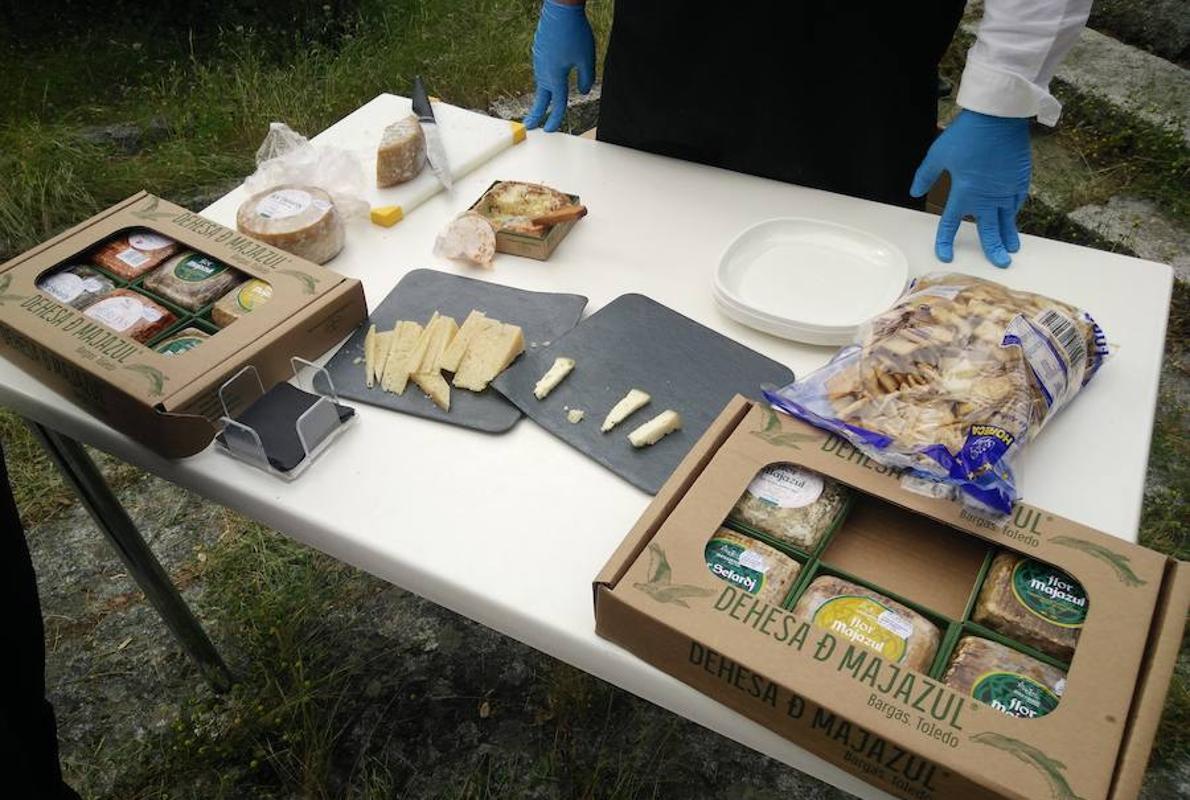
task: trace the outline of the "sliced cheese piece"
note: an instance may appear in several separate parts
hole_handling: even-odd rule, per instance
[[[330,260],[342,249],[345,237],[344,223],[329,194],[318,187],[289,185],[266,190],[245,200],[237,210],[236,225],[240,232],[304,259],[320,264]]]
[[[374,384],[375,341],[376,335],[376,327],[373,323],[369,328],[366,334],[364,342],[365,366],[365,381],[367,388],[372,388]]]
[[[433,403],[448,412],[450,405],[450,386],[439,372],[432,373],[417,373],[412,375],[411,378]]]
[[[402,368],[406,370],[407,375],[411,375],[418,370],[429,345],[433,326],[440,314],[435,311],[423,329],[414,347],[409,354],[408,359]]]
[[[576,364],[575,360],[567,357],[557,357],[553,364],[535,385],[534,394],[538,400],[542,400],[572,371]]]
[[[426,163],[426,140],[420,124],[416,116],[411,114],[385,128],[377,151],[376,170],[377,187],[386,187],[403,183],[417,176]]]
[[[634,447],[639,448],[651,445],[655,443],[665,436],[681,428],[681,417],[676,411],[668,409],[629,433],[627,438]]]
[[[633,388],[610,410],[601,427],[601,431],[605,433],[610,431],[626,418],[650,402],[651,398],[649,394],[641,390]]]
[[[412,321],[398,321],[393,332],[393,341],[390,346],[387,360],[382,373],[381,384],[384,390],[400,395],[404,393],[410,374],[408,367],[409,357],[420,340],[423,330],[422,325]]]
[[[480,333],[489,328],[501,324],[498,320],[487,318],[483,312],[476,310],[472,310],[443,354],[440,360],[440,368],[452,373],[457,371],[460,363],[470,344]]]
[[[465,353],[453,380],[453,386],[477,392],[481,392],[487,387],[488,383],[509,366],[524,349],[524,339],[522,329],[518,326],[502,322],[498,327],[490,327],[473,340]]]
[[[437,316],[430,326],[429,340],[419,363],[413,371],[414,374],[437,374],[440,370],[440,359],[459,329],[455,320],[448,316]]]
[[[383,332],[378,332],[375,336],[373,363],[371,378],[372,386],[380,382],[384,367],[386,363],[393,337],[393,331],[385,331]]]
[[[585,417],[585,410],[575,408],[567,410],[567,419],[572,424],[579,424]]]

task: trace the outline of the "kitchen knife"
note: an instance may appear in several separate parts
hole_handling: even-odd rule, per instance
[[[432,169],[446,190],[450,190],[453,182],[439,128],[427,94],[420,76],[415,76],[412,95],[412,110],[418,118],[426,139],[427,159]]]

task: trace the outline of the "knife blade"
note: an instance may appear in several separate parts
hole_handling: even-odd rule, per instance
[[[440,131],[430,102],[420,76],[415,76],[412,95],[412,108],[420,123],[426,139],[427,158],[433,171],[446,190],[450,190],[453,182]]]

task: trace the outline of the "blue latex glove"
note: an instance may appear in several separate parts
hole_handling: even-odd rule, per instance
[[[579,93],[587,94],[593,86],[595,71],[595,46],[593,33],[585,13],[585,5],[568,5],[550,0],[544,1],[532,49],[536,92],[533,107],[523,122],[528,129],[536,128],[545,119],[544,131],[555,132],[560,128],[567,108],[569,88],[569,75],[572,68],[577,69]]]
[[[953,260],[955,235],[964,216],[974,216],[985,256],[997,267],[1004,268],[1011,264],[1010,254],[1020,249],[1020,239],[1016,225],[1016,216],[1027,196],[1031,174],[1031,151],[1028,119],[991,116],[963,109],[956,118],[934,142],[916,172],[910,192],[913,197],[925,196],[944,170],[952,176],[950,194],[937,229],[935,249],[937,259],[949,263]]]

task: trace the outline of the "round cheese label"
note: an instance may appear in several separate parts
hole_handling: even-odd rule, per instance
[[[972,685],[971,694],[973,698],[1011,716],[1021,718],[1038,718],[1052,712],[1060,703],[1060,695],[1033,679],[1017,673],[1001,671],[991,671],[980,676]]]
[[[763,502],[781,508],[800,508],[810,505],[822,495],[824,488],[823,478],[817,474],[786,463],[767,465],[749,484],[747,491]]]
[[[756,594],[764,587],[768,565],[763,555],[747,548],[734,541],[712,537],[705,547],[705,558],[708,569],[716,576],[752,594]]]
[[[913,630],[912,623],[893,609],[871,598],[853,595],[842,595],[825,601],[814,613],[813,622],[840,638],[873,651],[889,661],[900,662],[907,652],[907,641]]]
[[[188,351],[199,345],[202,341],[202,337],[192,336],[187,336],[172,339],[157,346],[156,350],[164,355],[169,356],[177,355]]]
[[[129,236],[129,244],[138,250],[145,251],[152,251],[168,247],[174,243],[173,240],[161,235],[151,232],[141,232]]]
[[[103,282],[93,276],[83,277],[71,272],[59,272],[39,283],[39,287],[60,301],[66,303],[71,303],[83,294],[100,292],[104,287]]]
[[[235,296],[237,305],[246,312],[251,312],[257,306],[271,299],[272,289],[270,284],[257,278],[248,281],[238,289]]]
[[[256,214],[267,219],[282,219],[299,215],[306,211],[312,205],[313,197],[305,190],[289,188],[276,190],[270,193],[259,202],[256,207]]]
[[[143,319],[154,322],[161,318],[160,312],[146,306],[136,298],[122,295],[103,299],[92,305],[84,312],[86,316],[90,317],[117,331],[122,332],[131,328]]]
[[[1088,598],[1081,585],[1073,577],[1061,570],[1045,563],[1025,558],[1016,564],[1011,575],[1011,584],[1014,597],[1029,612],[1054,625],[1067,628],[1080,628],[1084,623],[1088,607]]]
[[[180,258],[174,265],[173,273],[178,279],[189,282],[200,282],[211,278],[225,270],[227,266],[210,257],[196,253],[188,253]]]

